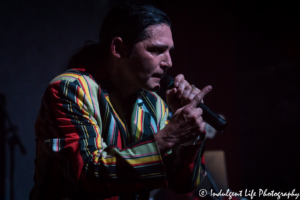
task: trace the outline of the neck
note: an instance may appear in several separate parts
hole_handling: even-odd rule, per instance
[[[114,96],[119,98],[122,102],[126,102],[132,95],[136,93],[137,89],[134,85],[132,85],[131,81],[128,81],[119,69],[120,64],[118,60],[109,59],[106,63],[103,63],[108,75],[109,79],[112,83],[114,85],[113,94]]]
[[[93,76],[97,79],[101,79],[101,76],[108,79],[113,85],[113,89],[109,92],[109,96],[112,103],[114,107],[122,119],[125,113],[130,107],[134,102],[133,99],[136,100],[136,96],[137,88],[134,87],[126,80],[124,78],[120,73],[116,73],[116,71],[113,71],[114,67],[112,63],[106,62],[102,62],[101,64],[101,68],[97,68],[93,73]]]
[[[137,90],[138,89],[129,84],[127,80],[126,79],[125,81],[123,76],[113,75],[109,77],[114,86],[114,88],[113,92],[118,95],[118,96],[122,101],[126,101],[129,98],[134,94],[135,94]]]
[[[114,85],[114,88],[109,94],[110,99],[114,107],[118,114],[121,118],[123,122],[127,123],[126,119],[126,115],[131,111],[135,101],[136,101],[136,94],[137,94],[135,89],[128,87],[126,89],[126,85],[116,79],[111,79]]]
[[[99,66],[102,66],[100,67],[95,69],[92,74],[97,79],[101,79],[101,76],[107,78],[113,85],[113,91],[112,89],[110,93],[109,91],[110,98],[115,107],[116,106],[121,107],[121,111],[125,111],[132,101],[132,98],[136,98],[136,93],[138,88],[135,87],[126,79],[124,77],[118,70],[116,66],[117,66],[117,63],[109,59],[106,60],[102,60],[101,63],[99,61]]]

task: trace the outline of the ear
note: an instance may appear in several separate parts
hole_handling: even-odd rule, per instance
[[[112,55],[118,58],[124,58],[127,54],[127,49],[124,43],[123,42],[122,38],[118,37],[116,37],[112,40],[111,45],[111,51]]]

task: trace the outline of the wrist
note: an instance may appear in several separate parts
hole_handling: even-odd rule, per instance
[[[172,140],[168,135],[168,132],[165,130],[166,128],[163,129],[154,134],[154,138],[156,142],[158,147],[161,154],[163,154],[169,150],[174,146],[175,146],[175,144]]]

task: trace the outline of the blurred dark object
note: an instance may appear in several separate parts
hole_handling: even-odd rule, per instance
[[[3,106],[5,106],[5,98],[3,94],[0,94],[0,160],[2,161],[0,167],[0,199],[4,199],[5,185],[5,151],[5,130],[5,118],[4,113]]]
[[[6,175],[6,156],[5,158],[6,150],[6,142],[7,140],[9,146],[10,152],[10,168],[9,166],[10,172],[10,179],[9,177],[10,183],[9,189],[10,195],[10,200],[14,200],[14,189],[13,185],[14,175],[14,167],[15,165],[14,160],[15,150],[15,146],[19,146],[22,153],[22,154],[26,154],[26,151],[17,133],[17,127],[13,125],[5,109],[5,96],[2,94],[0,94],[0,149],[1,153],[0,154],[0,159],[5,162],[3,162],[4,164],[0,166],[0,199],[4,199],[6,188],[6,184],[5,179],[6,181],[5,173]]]

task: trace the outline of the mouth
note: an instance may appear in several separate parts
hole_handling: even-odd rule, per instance
[[[165,74],[166,73],[157,73],[153,74],[152,78],[153,77],[161,79]]]

